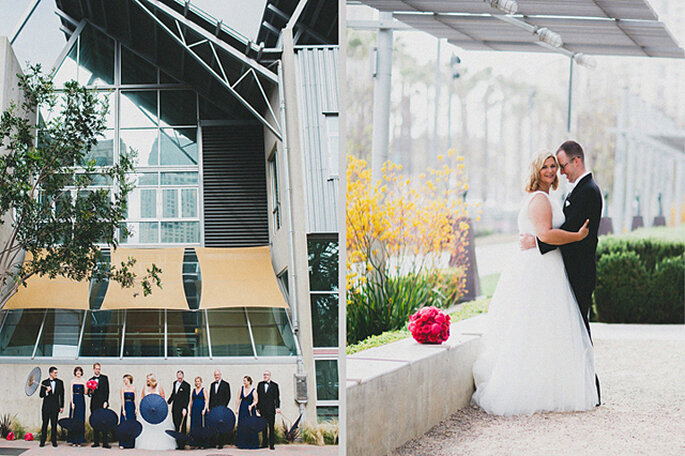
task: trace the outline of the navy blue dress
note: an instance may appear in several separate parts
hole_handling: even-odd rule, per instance
[[[123,413],[121,415],[121,422],[132,420],[136,420],[135,405],[135,392],[124,392],[124,398],[123,411],[125,411],[125,417]],[[135,438],[131,440],[120,440],[119,443],[120,447],[125,448],[135,448]]]
[[[85,389],[84,385],[78,384],[74,384],[72,390],[72,403],[74,404],[74,408],[70,412],[70,417],[83,423],[85,423],[85,401],[84,397]],[[85,429],[83,424],[78,431],[69,431],[67,442],[73,444],[81,444],[85,443]]]
[[[238,424],[236,434],[236,446],[240,449],[258,449],[260,445],[258,433],[253,431],[246,426],[245,423],[248,417],[256,414],[256,409],[253,409],[250,413],[249,406],[254,402],[254,388],[246,397],[244,394],[244,387],[241,387],[241,391],[240,395],[241,401],[238,416]]]
[[[201,388],[200,392],[196,394],[195,388],[193,388],[192,397],[191,419],[190,428],[192,433],[193,429],[202,428],[204,423],[202,412],[205,407],[205,403],[204,388]]]

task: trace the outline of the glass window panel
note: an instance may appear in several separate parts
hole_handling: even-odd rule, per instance
[[[115,311],[103,311],[87,312],[83,338],[79,357],[119,357],[120,353],[124,311],[117,310]]]
[[[317,414],[317,418],[319,423],[321,423],[334,420],[338,420],[338,416],[339,410],[338,406],[316,406]]]
[[[128,205],[126,218],[131,219],[138,219],[155,218],[157,204],[156,199],[157,189],[149,189],[135,188],[128,194]]]
[[[44,310],[9,310],[0,337],[0,356],[32,356],[37,337],[44,315]]]
[[[126,151],[134,150],[137,156],[135,162],[136,166],[154,166],[158,164],[158,129],[141,129],[139,130],[120,130],[120,150]]]
[[[96,310],[100,309],[104,300],[105,295],[108,288],[109,280],[100,281],[92,280],[91,283],[89,298],[89,308],[92,310]]]
[[[120,125],[122,128],[131,127],[149,127],[157,125],[157,91],[122,91],[120,99]]]
[[[65,82],[72,80],[77,80],[77,56],[78,52],[76,42],[69,52],[53,77],[52,81],[57,88],[63,87]]]
[[[198,184],[198,172],[161,172],[161,185],[193,185]]]
[[[214,104],[200,97],[200,120],[226,120],[230,118],[228,114],[219,108]]]
[[[208,317],[212,347],[212,353],[214,357],[221,356],[254,356],[244,311],[241,307],[240,309],[221,309],[208,311]]]
[[[198,160],[197,133],[197,128],[179,128],[173,129],[169,128],[165,128],[160,130],[160,163],[163,165],[198,165]]]
[[[98,138],[97,144],[93,146],[90,152],[85,157],[86,161],[94,160],[96,166],[109,166],[113,165],[114,159],[114,130],[105,130],[103,137]]]
[[[314,347],[338,347],[338,296],[335,294],[311,294],[312,327]]]
[[[259,309],[249,308],[248,312],[257,354],[259,356],[287,356],[296,354],[296,350],[292,331],[286,313],[284,309]]]
[[[159,310],[128,310],[126,318],[126,331],[124,343],[124,357],[164,357],[164,312]]]
[[[315,360],[317,396],[317,401],[326,400],[338,400],[338,387],[339,383],[338,378],[338,368],[336,360]]]
[[[197,309],[199,306],[202,282],[200,266],[194,249],[186,249],[184,254],[183,273],[183,282],[185,295],[190,309]]]
[[[181,189],[182,218],[194,218],[198,217],[198,193],[197,189]]]
[[[98,85],[110,85],[114,84],[114,41],[98,30],[90,26],[86,26],[79,37],[80,46],[78,79],[81,84],[89,86]]]
[[[120,242],[124,244],[136,244],[159,243],[159,235],[158,222],[127,222],[126,224],[129,230],[131,231],[130,236],[121,238]]]
[[[160,83],[165,84],[179,84],[180,82],[176,79],[169,75],[165,72],[160,70]]]
[[[83,314],[81,311],[60,309],[50,309],[47,314],[41,339],[37,347],[36,356],[48,356],[60,358],[76,358],[77,354],[79,336]]]
[[[153,84],[157,83],[157,71],[156,67],[141,57],[131,51],[122,45],[121,50],[121,84]]]
[[[165,218],[178,218],[178,189],[164,189],[163,192],[163,202],[162,200],[163,216]]]
[[[208,357],[209,355],[207,336],[204,318],[204,312],[174,311],[167,311],[167,353],[169,357]]]
[[[199,222],[161,222],[161,243],[200,243],[199,226]]]
[[[137,180],[137,186],[156,186],[159,182],[159,178],[158,173],[154,172],[155,173],[141,173],[136,176]]]
[[[334,291],[338,290],[338,242],[331,240],[309,239],[308,243],[310,291]]]
[[[186,125],[193,125],[197,124],[197,112],[196,95],[194,91],[182,90],[162,90],[160,93],[160,124],[165,126]]]

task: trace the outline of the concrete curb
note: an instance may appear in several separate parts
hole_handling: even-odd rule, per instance
[[[483,315],[452,324],[450,340],[441,345],[421,345],[410,338],[347,356],[347,435],[355,436],[347,441],[347,456],[383,456],[410,440],[421,435],[456,411],[468,405],[473,392],[472,366],[478,352],[480,337],[485,320]]]

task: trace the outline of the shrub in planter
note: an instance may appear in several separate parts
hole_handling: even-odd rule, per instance
[[[632,251],[605,253],[599,259],[597,265],[597,282],[594,294],[595,308],[598,321],[618,323],[643,323],[650,312],[646,308],[649,304],[648,300],[650,285],[650,275],[640,260],[638,254]]]
[[[656,265],[651,284],[650,300],[653,311],[654,323],[669,323],[682,324],[685,320],[685,254],[677,257],[664,259]]]
[[[648,272],[652,272],[657,264],[665,258],[670,258],[682,255],[685,251],[685,242],[676,242],[654,239],[626,239],[611,237],[607,237],[602,239],[598,246],[596,254],[598,259],[604,255],[610,253],[631,251],[636,253]]]

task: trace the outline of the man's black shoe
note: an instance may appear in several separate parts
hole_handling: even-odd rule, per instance
[[[275,448],[276,447],[272,446],[268,449],[273,450],[275,450]]]
[[[53,442],[52,445],[53,447],[57,447],[58,445],[58,444]]]
[[[103,444],[103,448],[104,448],[108,449],[112,447],[108,444]]]
[[[40,447],[44,447],[45,445],[44,441],[43,443],[42,441],[39,445]]]
[[[101,445],[98,443],[94,443],[90,446],[93,447],[98,447]]]

